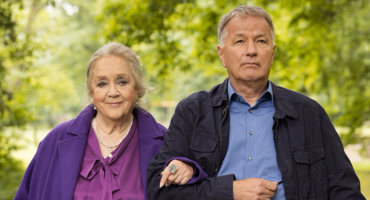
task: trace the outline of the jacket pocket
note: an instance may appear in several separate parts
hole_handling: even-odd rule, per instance
[[[308,164],[310,165],[311,164],[315,162],[324,158],[324,150],[322,145],[315,145],[317,146],[308,147],[301,149],[296,150],[293,152],[294,156],[295,159],[297,163]]]
[[[195,132],[192,136],[191,141],[189,147],[192,150],[200,152],[213,152],[215,149],[218,143],[218,139],[208,136],[204,134],[196,133]]]
[[[325,198],[327,194],[327,177],[325,159],[324,149],[322,144],[318,145],[300,148],[293,151],[293,155],[296,163],[296,169],[299,191],[300,195],[300,199],[320,199],[321,197]]]
[[[218,150],[218,146],[219,140],[213,137],[211,137],[202,132],[201,133],[197,132],[194,132],[191,139],[189,146],[189,155],[191,159],[197,162],[200,166],[208,175],[212,174],[212,167],[215,163]]]

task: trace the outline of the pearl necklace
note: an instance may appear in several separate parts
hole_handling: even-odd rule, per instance
[[[112,155],[113,148],[118,146],[125,138],[129,132],[133,123],[133,121],[131,121],[131,123],[129,127],[129,128],[126,133],[120,141],[112,146],[109,145],[102,141],[98,133],[96,125],[95,118],[93,120],[94,130],[96,134],[98,139],[102,144],[108,148],[109,148],[110,155],[109,153],[108,157],[110,158],[114,155]]]

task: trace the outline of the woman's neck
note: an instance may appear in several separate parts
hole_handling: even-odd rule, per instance
[[[104,117],[98,113],[95,118],[97,126],[98,126],[100,130],[107,134],[125,134],[126,129],[127,130],[131,123],[133,119],[133,114],[131,114],[122,118],[120,118],[116,120],[112,120],[105,117]]]

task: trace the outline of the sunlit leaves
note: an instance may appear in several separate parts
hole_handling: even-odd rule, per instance
[[[326,109],[336,125],[350,127],[351,134],[344,139],[345,143],[356,141],[355,129],[362,125],[363,121],[369,120],[369,89],[365,86],[369,85],[369,41],[370,37],[368,25],[370,5],[364,1],[351,1],[337,0],[321,1],[307,0],[291,1],[287,0],[273,1],[260,1],[254,0],[246,3],[264,7],[271,15],[275,25],[277,47],[275,53],[275,57],[270,76],[271,80],[280,85],[303,93],[319,101]],[[218,83],[227,75],[218,58],[216,50],[218,22],[222,15],[242,3],[235,1],[217,1],[213,0],[199,1],[156,1],[142,0],[138,3],[117,1],[108,1],[98,20],[102,23],[107,23],[104,30],[106,41],[118,41],[132,46],[142,57],[146,76],[153,82],[157,83],[163,87],[160,97],[174,99],[187,96],[190,92],[201,89],[209,89],[211,85]],[[188,85],[199,81],[203,83],[189,88]]]

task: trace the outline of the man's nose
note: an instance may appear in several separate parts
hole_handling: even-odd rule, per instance
[[[253,57],[257,55],[257,52],[255,44],[253,42],[249,42],[246,44],[246,48],[245,55],[248,56]]]

